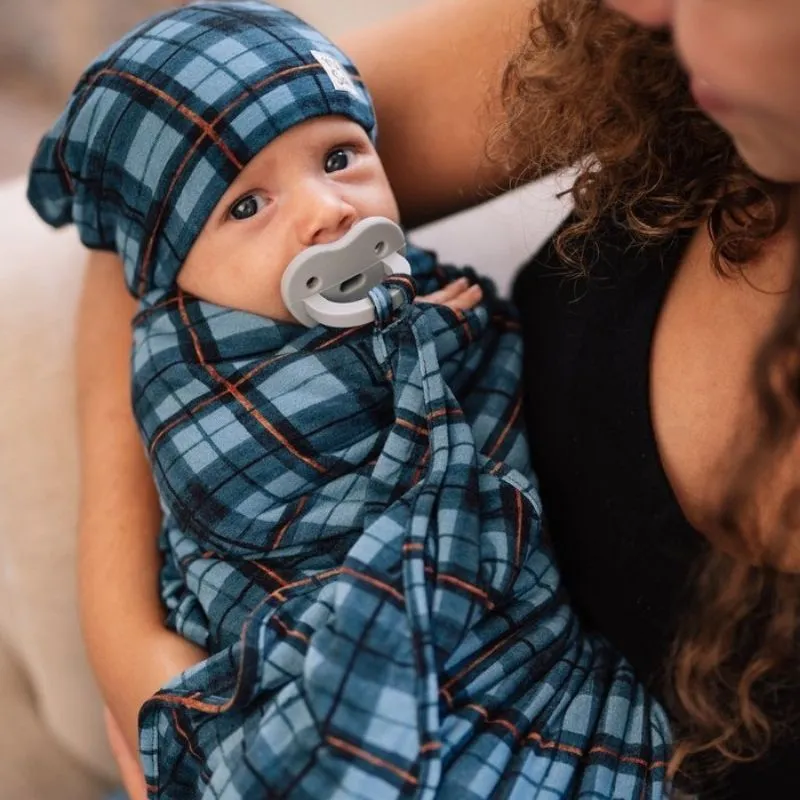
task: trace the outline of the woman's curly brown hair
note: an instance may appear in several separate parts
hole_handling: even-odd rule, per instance
[[[644,242],[667,239],[677,230],[708,224],[714,240],[714,262],[722,273],[755,258],[762,243],[786,223],[787,189],[758,177],[741,160],[728,135],[697,108],[667,33],[643,30],[603,6],[602,0],[541,0],[534,12],[530,35],[508,64],[502,81],[506,118],[489,143],[490,157],[506,162],[510,170],[527,180],[579,164],[577,179],[571,191],[576,211],[575,221],[559,234],[556,244],[560,254],[574,268],[580,270],[585,239],[603,218],[619,221]]]
[[[626,227],[642,243],[665,241],[678,231],[707,225],[713,244],[713,264],[721,275],[734,276],[760,255],[763,244],[787,224],[790,189],[756,176],[739,157],[728,135],[696,108],[668,33],[643,30],[602,6],[601,0],[539,0],[528,37],[506,67],[502,86],[507,119],[490,140],[489,154],[526,180],[577,165],[577,177],[571,191],[576,213],[557,236],[556,247],[564,263],[577,274],[587,271],[586,249],[598,224],[609,219]],[[668,691],[679,737],[671,770],[706,775],[736,761],[761,757],[782,722],[777,706],[758,700],[795,669],[800,601],[798,579],[712,550],[695,577],[693,602],[675,646]],[[800,286],[796,288],[783,319],[760,356],[755,381],[764,418],[763,435],[752,441],[716,524],[744,542],[754,538],[752,483],[796,430],[800,395]],[[776,373],[785,375],[783,395],[775,386]],[[772,564],[762,552],[755,563]]]

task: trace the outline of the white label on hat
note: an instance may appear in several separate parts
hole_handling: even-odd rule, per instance
[[[331,55],[320,51],[313,50],[310,52],[323,68],[331,81],[335,89],[341,91],[346,91],[358,99],[362,99],[352,78],[343,65]]]

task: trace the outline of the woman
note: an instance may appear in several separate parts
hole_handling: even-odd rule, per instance
[[[752,769],[734,771],[727,782],[732,797],[778,796],[797,776],[789,764],[800,751],[800,739],[791,732],[797,721],[797,604],[800,597],[797,478],[800,455],[800,266],[797,250],[800,215],[797,190],[786,206],[795,235],[793,251],[779,234],[766,240],[762,256],[744,264],[741,277],[757,284],[781,298],[780,309],[750,368],[753,392],[739,413],[739,421],[753,432],[726,452],[737,467],[722,469],[724,498],[698,519],[698,530],[708,533],[713,546],[694,587],[698,620],[685,623],[677,644],[672,686],[687,734],[676,755],[676,762],[693,751],[735,760],[753,757]],[[800,14],[793,0],[727,4],[722,15],[713,3],[684,0],[609,0],[608,4],[646,26],[670,26],[697,104],[728,132],[742,160],[758,175],[786,184],[800,182],[800,81],[797,70],[797,46],[800,41]],[[725,550],[738,556],[728,559]]]
[[[541,0],[539,21],[530,19],[531,2],[496,4],[482,0],[436,0],[390,25],[345,42],[378,100],[383,155],[408,222],[434,218],[520,179],[582,161],[575,193],[577,212],[552,246],[523,269],[514,291],[526,325],[530,436],[553,539],[578,611],[625,654],[656,693],[670,700],[680,740],[675,766],[697,775],[703,794],[739,798],[780,796],[800,767],[799,746],[785,729],[799,703],[789,683],[795,663],[797,585],[790,574],[800,563],[788,537],[798,524],[785,513],[797,451],[797,298],[785,292],[794,278],[792,242],[784,223],[796,211],[784,184],[800,180],[799,22],[792,17],[793,0],[737,0],[724,10],[700,0],[613,3],[643,25],[672,25],[698,101],[728,129],[733,140],[697,110],[667,35],[643,30],[591,0]],[[201,655],[163,629],[154,584],[158,512],[127,402],[130,302],[113,256],[94,255],[88,273],[79,345],[84,485],[81,526],[83,614],[88,649],[112,711],[133,747],[136,708],[159,685]],[[716,768],[751,756],[754,762],[719,775]],[[504,108],[493,87],[504,67]],[[386,51],[412,53],[414,58],[383,60]]]

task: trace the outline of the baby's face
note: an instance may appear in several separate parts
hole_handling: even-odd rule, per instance
[[[292,259],[309,246],[333,242],[343,236],[358,220],[378,215],[399,222],[398,208],[381,162],[367,134],[358,124],[341,117],[324,117],[304,122],[276,138],[245,167],[214,209],[178,275],[178,286],[195,295],[213,303],[287,321],[294,319],[284,305],[280,291],[281,277]]]

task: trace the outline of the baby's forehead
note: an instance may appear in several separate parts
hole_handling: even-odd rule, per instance
[[[367,143],[371,141],[367,133],[361,125],[344,116],[331,114],[313,117],[302,121],[282,132],[269,142],[256,153],[255,158],[274,153],[283,158],[304,152],[309,145],[320,144],[327,144],[334,141],[339,137],[350,136],[357,137]]]
[[[348,144],[352,138],[357,138],[366,146],[372,147],[371,140],[363,127],[345,117],[337,115],[315,117],[285,131],[261,148],[233,179],[231,186],[247,180],[248,176],[265,170],[280,171],[281,168],[306,161],[310,155],[316,155],[319,150],[331,146]]]

